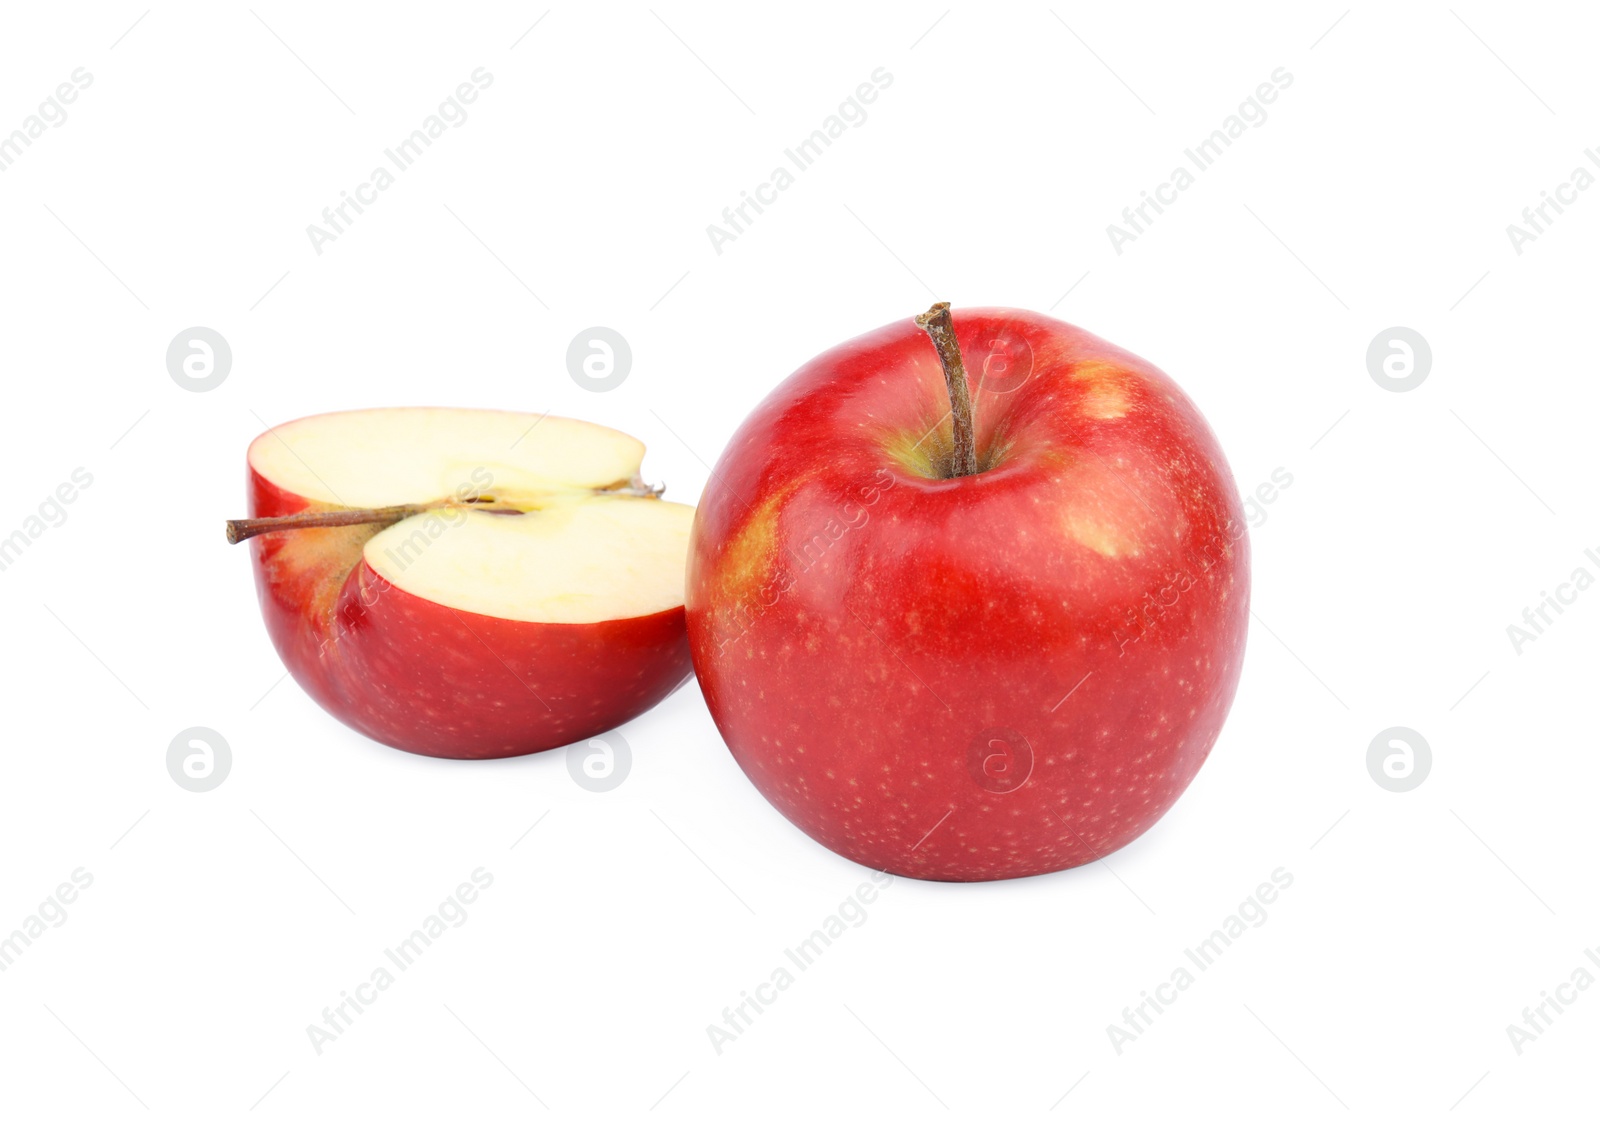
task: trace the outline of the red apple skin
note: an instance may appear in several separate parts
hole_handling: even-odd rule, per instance
[[[269,635],[290,674],[320,706],[356,730],[385,744],[418,754],[459,759],[503,758],[574,743],[616,727],[653,707],[681,684],[691,671],[682,607],[636,618],[589,624],[549,624],[500,619],[447,607],[405,592],[382,577],[362,559],[361,549],[377,528],[364,526],[265,534],[250,540],[259,599]],[[281,516],[320,507],[247,469],[251,517]]]
[[[1032,312],[993,309],[956,312],[954,322],[974,393],[981,473],[940,479],[917,456],[949,442],[949,400],[933,343],[907,318],[821,354],[780,385],[743,424],[713,472],[692,530],[685,602],[695,670],[711,713],[738,764],[772,804],[810,837],[851,860],[898,875],[951,882],[1001,879],[1068,869],[1114,852],[1150,828],[1188,786],[1218,737],[1239,680],[1248,621],[1249,557],[1242,506],[1219,445],[1193,403],[1156,367],[1080,329]]]

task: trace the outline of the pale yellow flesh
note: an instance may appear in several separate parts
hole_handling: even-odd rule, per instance
[[[431,512],[390,526],[365,544],[364,559],[379,575],[409,593],[459,610],[523,621],[576,624],[647,615],[681,606],[692,507],[646,498],[604,496],[554,502],[538,511],[516,516],[463,511]]]
[[[364,547],[364,559],[379,575],[406,592],[453,609],[518,621],[581,624],[649,615],[681,606],[692,507],[651,498],[593,492],[630,480],[638,470],[645,448],[638,440],[600,425],[534,414],[442,409],[380,409],[310,417],[270,431],[251,445],[250,462],[257,472],[280,488],[333,507],[381,507],[467,496],[494,497],[496,504],[529,509],[523,514],[491,514],[484,507],[439,509],[404,520],[377,533]]]
[[[324,414],[290,422],[265,433],[252,444],[249,458],[255,470],[287,491],[321,503],[356,508],[418,503],[449,497],[460,487],[478,487],[485,470],[492,476],[491,490],[510,495],[558,486],[602,487],[629,480],[638,470],[645,450],[643,443],[623,433],[595,424],[553,416],[468,409],[395,408]]]

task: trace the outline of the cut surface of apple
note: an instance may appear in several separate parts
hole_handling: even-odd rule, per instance
[[[364,547],[363,557],[376,573],[400,589],[447,606],[484,615],[531,622],[578,624],[647,615],[683,606],[683,573],[693,509],[674,502],[607,496],[556,499],[522,516],[505,516],[470,510],[437,511],[407,519],[378,533]]]
[[[645,446],[630,436],[598,425],[537,414],[438,408],[390,408],[318,415],[282,425],[258,436],[248,452],[251,515],[256,519],[404,506],[385,521],[332,528],[277,528],[252,538],[257,584],[269,632],[291,673],[324,708],[374,738],[409,751],[465,758],[496,757],[541,750],[596,735],[645,711],[681,683],[690,671],[683,616],[683,576],[693,507],[663,501],[637,481]]]
[[[640,441],[621,432],[588,422],[539,414],[446,408],[384,408],[323,414],[289,422],[260,435],[250,446],[251,467],[286,491],[335,507],[381,507],[448,497],[460,487],[511,494],[600,488],[625,484],[638,472],[646,448]],[[486,488],[483,471],[491,476]]]

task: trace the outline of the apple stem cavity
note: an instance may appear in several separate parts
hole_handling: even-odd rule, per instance
[[[638,474],[628,480],[619,482],[607,487],[595,489],[594,494],[660,499],[666,488],[665,484],[646,484]]]
[[[915,323],[928,334],[936,350],[942,367],[950,402],[953,428],[953,451],[946,468],[946,477],[961,477],[979,473],[972,407],[963,360],[955,332],[949,303],[941,301],[935,304],[926,312],[915,317]]]

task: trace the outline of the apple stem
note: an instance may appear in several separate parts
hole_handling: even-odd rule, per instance
[[[954,446],[951,461],[948,465],[949,477],[974,475],[979,472],[971,401],[963,362],[948,302],[937,302],[926,312],[915,317],[916,324],[928,333],[940,359],[951,407]]]
[[[408,504],[379,508],[360,508],[341,510],[299,513],[285,516],[229,520],[226,524],[227,541],[232,545],[261,534],[304,529],[344,527],[369,524],[387,526],[437,507],[438,504]]]
[[[375,508],[358,508],[324,511],[310,511],[284,516],[229,520],[226,524],[227,542],[235,544],[262,534],[307,529],[345,527],[359,525],[389,526],[411,517],[437,509],[468,509],[478,512],[499,515],[520,515],[531,511],[497,502],[496,497],[490,493],[461,500],[446,499],[424,504],[409,504]],[[631,479],[591,490],[592,494],[659,499],[664,491],[664,484],[648,485],[636,474]]]

